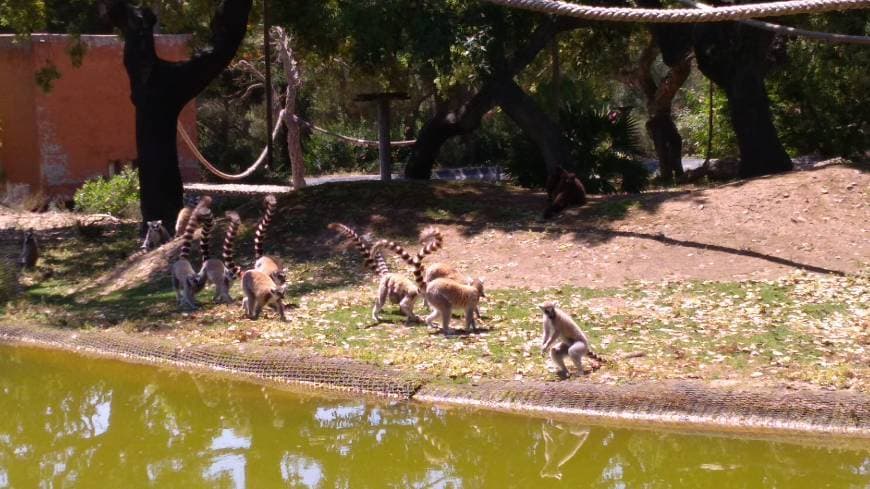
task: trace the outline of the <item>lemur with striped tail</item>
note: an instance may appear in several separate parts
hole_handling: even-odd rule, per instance
[[[413,267],[416,281],[419,288],[424,291],[424,296],[432,311],[424,320],[431,327],[437,327],[433,322],[440,316],[442,320],[442,331],[445,335],[450,333],[449,324],[453,308],[460,308],[465,310],[466,316],[465,329],[476,330],[475,313],[480,299],[485,297],[483,278],[470,279],[468,284],[449,278],[437,278],[428,283],[424,281],[425,276],[423,262],[424,257],[440,249],[443,239],[437,228],[431,227],[424,230],[421,234],[421,242],[426,243],[418,253],[416,257],[412,257],[395,243],[383,240],[374,247],[386,246],[395,252],[407,263]]]
[[[391,303],[399,305],[400,310],[406,317],[406,325],[420,319],[413,311],[417,299],[420,294],[419,289],[415,283],[403,275],[390,272],[389,268],[383,255],[380,250],[376,250],[352,229],[345,225],[338,223],[331,223],[328,227],[350,239],[354,242],[358,250],[363,254],[366,267],[372,270],[379,279],[379,284],[375,304],[372,311],[372,319],[377,322],[381,322],[380,313],[388,299]]]
[[[150,251],[159,247],[168,242],[172,239],[165,227],[162,220],[157,220],[153,221],[147,221],[146,234],[142,244],[140,248],[144,251]]]
[[[426,256],[440,248],[442,237],[437,228],[432,227],[426,229],[421,235],[421,242],[426,243],[413,258],[397,243],[386,240],[380,240],[372,246],[370,253],[371,259],[381,253],[381,249],[388,248],[394,252],[404,261],[413,267],[414,283],[401,275],[391,274],[402,279],[408,292],[414,292],[413,300],[410,304],[410,311],[413,307],[413,302],[426,288],[423,272],[422,261]],[[388,294],[392,293],[391,288],[393,284],[382,277],[378,297],[373,316],[382,308]]]
[[[582,360],[587,355],[601,364],[609,361],[593,351],[586,335],[567,313],[560,309],[556,302],[546,302],[537,306],[543,311],[543,331],[541,351],[545,353],[549,350],[550,357],[559,369],[556,373],[562,379],[568,378],[570,374],[564,362],[566,356],[570,357],[577,368],[579,374],[583,376]],[[559,341],[558,346],[552,346]]]
[[[265,255],[263,249],[263,243],[265,239],[266,233],[271,223],[277,204],[277,200],[275,196],[270,194],[265,197],[264,202],[265,207],[263,215],[255,231],[254,240],[254,244],[255,264],[254,269],[267,275],[277,284],[284,284],[286,281],[287,270],[277,258]]]
[[[265,306],[269,306],[274,307],[277,311],[281,320],[286,321],[283,299],[287,287],[287,283],[276,284],[270,276],[258,270],[248,270],[243,273],[241,279],[242,289],[244,296],[242,305],[248,318],[256,321]]]
[[[198,276],[198,281],[203,288],[209,281],[215,285],[215,294],[213,299],[215,303],[232,303],[233,300],[229,293],[232,283],[240,274],[240,267],[234,263],[233,250],[234,243],[240,224],[240,217],[236,211],[226,211],[226,217],[228,222],[223,245],[223,260],[208,257],[208,244],[211,225],[203,225],[201,240],[201,246],[204,260]]]
[[[464,276],[450,264],[440,262],[436,262],[425,266],[423,273],[423,280],[427,285],[434,280],[440,278],[447,278],[468,285],[473,285],[474,278]],[[430,227],[423,230],[420,236],[420,244],[424,246],[430,245],[430,253],[434,253],[443,247],[443,235],[435,228]],[[474,312],[477,319],[481,318],[479,307],[475,307]],[[428,300],[424,293],[424,305],[428,306]],[[484,279],[480,279],[481,286]]]
[[[210,209],[211,197],[204,197],[197,206],[188,222],[182,238],[182,243],[179,258],[171,267],[172,284],[180,307],[186,307],[193,310],[197,308],[195,296],[202,288],[197,275],[190,261],[190,251],[197,227],[203,222],[210,219],[212,214]]]

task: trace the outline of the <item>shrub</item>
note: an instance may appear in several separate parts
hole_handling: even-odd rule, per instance
[[[569,102],[561,112],[560,117],[564,128],[564,135],[568,139],[573,165],[566,165],[566,170],[576,172],[589,193],[638,192],[644,189],[648,183],[649,173],[639,159],[641,153],[640,124],[635,118],[625,113],[618,113],[580,103]],[[505,162],[506,168],[518,185],[528,187],[542,187],[546,181],[547,173],[537,146],[517,129],[510,141]]]
[[[104,213],[119,217],[139,219],[139,187],[138,172],[133,169],[126,169],[109,179],[102,177],[87,181],[76,193],[74,197],[75,206],[78,211],[88,213]]]

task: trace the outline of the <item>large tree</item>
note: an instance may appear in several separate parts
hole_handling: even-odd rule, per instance
[[[405,172],[406,178],[428,179],[441,147],[449,138],[477,130],[482,116],[498,104],[539,147],[549,173],[555,172],[557,167],[566,163],[568,152],[559,128],[515,82],[514,78],[534,60],[538,54],[552,42],[557,34],[581,26],[577,20],[565,18],[545,18],[529,35],[521,36],[525,41],[518,44],[511,54],[506,54],[505,37],[512,36],[517,33],[500,31],[501,36],[495,35],[487,48],[489,73],[485,74],[481,86],[468,100],[454,106],[444,103],[421,129]]]
[[[743,178],[776,173],[791,170],[794,166],[780,141],[774,125],[764,81],[766,75],[773,63],[771,49],[775,35],[768,31],[733,22],[697,25],[694,30],[694,48],[698,66],[702,73],[724,90],[729,102],[730,119],[737,139],[740,156],[739,175]]]
[[[156,53],[154,41],[154,29],[158,19],[149,8],[136,6],[126,0],[108,0],[103,5],[112,24],[121,31],[125,40],[124,65],[130,80],[132,101],[135,107],[135,121],[140,184],[141,211],[144,221],[161,219],[169,227],[173,226],[178,210],[182,207],[183,189],[178,162],[176,134],[177,119],[183,107],[221,73],[232,60],[246,33],[249,14],[252,6],[252,0],[223,0],[218,6],[211,23],[211,38],[208,46],[199,50],[188,61],[172,62],[161,59]]]

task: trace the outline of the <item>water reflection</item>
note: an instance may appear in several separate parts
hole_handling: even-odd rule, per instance
[[[510,416],[427,408],[405,403],[383,404],[301,397],[275,390],[198,375],[102,361],[86,361],[70,355],[0,347],[0,454],[0,488],[59,487],[205,487],[268,488],[272,487],[345,488],[614,487],[792,487],[796,486],[867,487],[870,483],[870,451],[857,449],[841,450],[717,437],[588,427]]]
[[[562,479],[561,467],[574,458],[589,436],[590,428],[580,427],[552,422],[544,422],[541,426],[541,435],[545,443],[544,456],[545,463],[540,472],[542,478]]]

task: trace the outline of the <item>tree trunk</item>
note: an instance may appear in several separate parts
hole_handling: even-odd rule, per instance
[[[559,126],[551,120],[532,98],[521,89],[511,78],[500,84],[497,94],[497,101],[499,105],[505,112],[538,147],[546,165],[548,175],[556,174],[559,168],[571,168],[570,162],[571,158],[569,149],[570,145]]]
[[[764,84],[764,77],[771,64],[769,53],[774,34],[766,31],[736,23],[731,22],[712,25],[698,25],[695,29],[694,46],[699,68],[706,76],[723,89],[729,101],[729,113],[740,151],[740,165],[739,174],[743,178],[789,171],[793,166],[779,139],[774,125]]]
[[[581,23],[575,19],[561,17],[547,20],[534,31],[525,45],[517,51],[513,58],[505,61],[499,69],[485,81],[478,92],[467,102],[454,111],[444,108],[440,109],[423,127],[418,135],[417,140],[405,169],[405,177],[411,179],[429,179],[436,159],[441,147],[449,138],[474,131],[479,127],[481,118],[495,105],[495,92],[498,86],[511,82],[514,77],[536,58],[538,53],[548,45],[558,33],[578,27]]]
[[[411,158],[405,168],[405,177],[411,179],[429,179],[436,159],[441,147],[449,138],[474,131],[480,125],[481,117],[495,106],[494,89],[494,82],[489,80],[473,98],[456,111],[441,109],[422,127],[412,150]]]
[[[183,190],[177,155],[176,126],[178,117],[183,107],[206,87],[231,61],[245,34],[252,0],[222,0],[212,21],[212,36],[209,48],[194,54],[189,61],[169,62],[159,58],[155,51],[153,34],[157,18],[150,9],[132,6],[127,0],[109,0],[103,3],[111,23],[123,32],[125,40],[124,63],[131,85],[131,97],[136,114],[137,159],[140,177],[140,205],[144,221],[161,219],[167,228],[172,229],[178,212],[182,206]]]
[[[290,37],[283,28],[275,27],[276,40],[282,65],[287,79],[287,87],[285,93],[285,112],[283,122],[287,131],[287,144],[288,154],[291,164],[292,182],[294,189],[301,189],[307,185],[304,178],[305,168],[301,140],[301,126],[295,117],[296,113],[297,94],[302,85],[302,79],[298,63],[292,49]]]
[[[660,178],[667,181],[672,181],[684,175],[681,159],[682,139],[673,120],[672,114],[669,112],[665,114],[656,114],[649,118],[646,124],[646,128],[653,142],[659,162]]]
[[[669,46],[662,40],[671,38],[665,27],[657,27],[653,35],[641,55],[636,72],[631,81],[645,96],[647,112],[649,116],[645,126],[654,146],[659,163],[660,178],[669,182],[683,175],[681,159],[682,139],[674,122],[672,111],[673,100],[691,72],[691,60],[686,49],[682,50],[682,59],[671,55],[665,57],[664,44],[669,50],[679,52],[679,46]],[[668,72],[658,83],[653,77],[652,66],[660,50],[666,63],[670,62]]]

